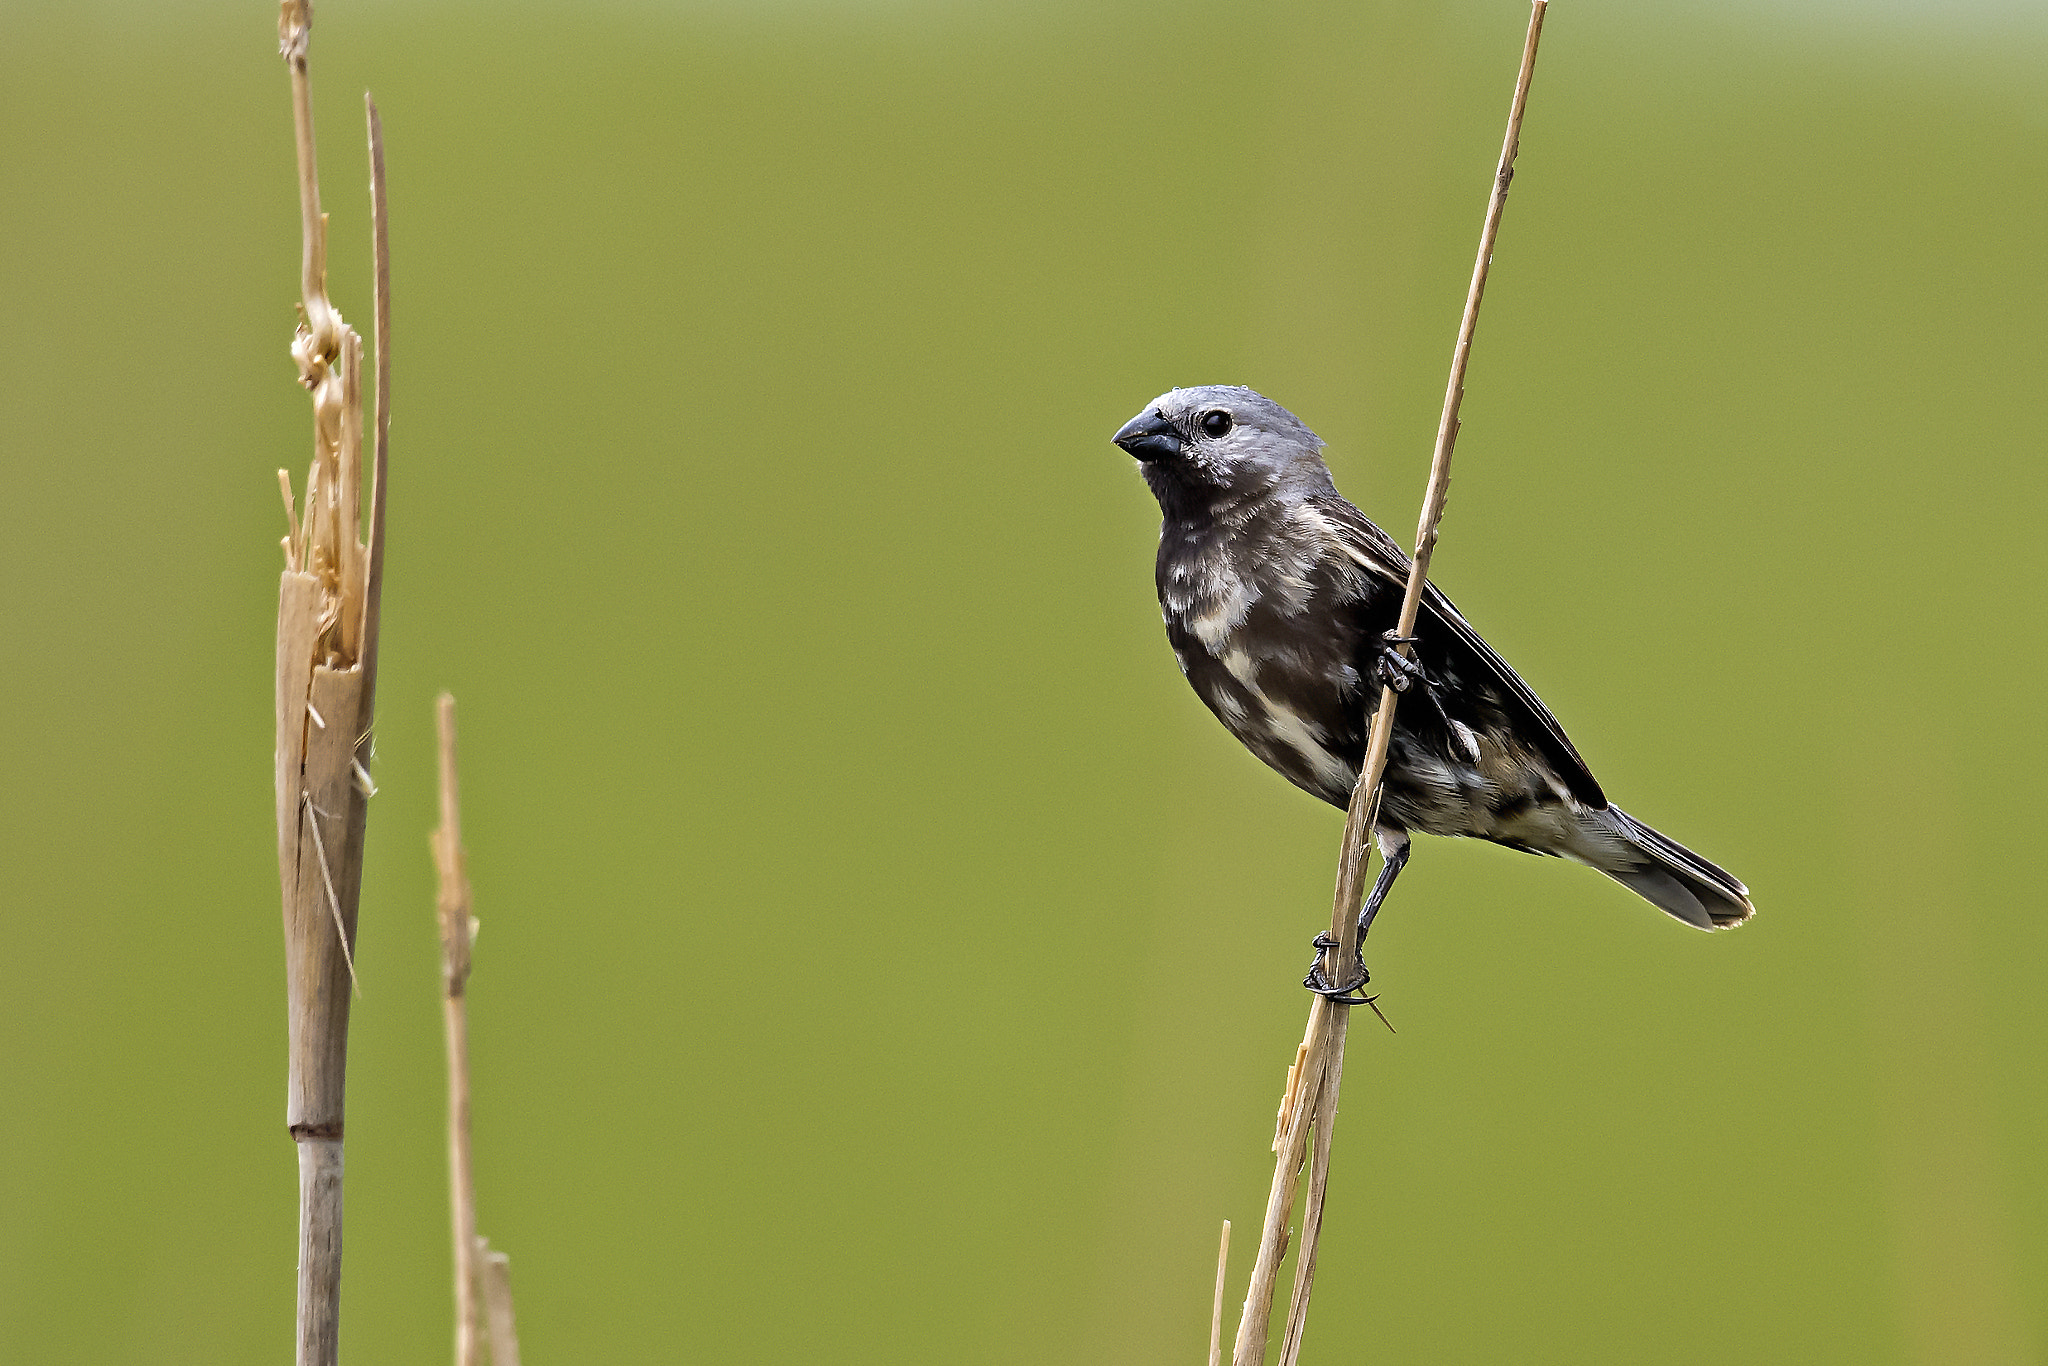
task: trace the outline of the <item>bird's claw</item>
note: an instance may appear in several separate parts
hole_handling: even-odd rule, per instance
[[[1309,972],[1303,979],[1304,987],[1338,1005],[1370,1004],[1375,998],[1352,994],[1360,991],[1370,980],[1370,973],[1360,956],[1355,961],[1358,972],[1357,979],[1341,986],[1332,985],[1325,976],[1322,967],[1324,950],[1337,947],[1337,941],[1326,932],[1319,932],[1311,942],[1316,950]]]

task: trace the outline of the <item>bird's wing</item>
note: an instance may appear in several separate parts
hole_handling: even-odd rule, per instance
[[[1523,736],[1553,765],[1557,776],[1576,799],[1595,810],[1608,806],[1604,792],[1556,718],[1521,677],[1484,640],[1442,592],[1432,583],[1425,585],[1416,635],[1429,647],[1443,649],[1476,679],[1491,683]],[[1319,503],[1349,557],[1368,571],[1405,587],[1411,558],[1391,538],[1347,501],[1340,498]]]

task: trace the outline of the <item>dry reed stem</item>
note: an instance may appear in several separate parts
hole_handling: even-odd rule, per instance
[[[312,13],[306,0],[287,0],[280,6],[279,47],[290,71],[302,226],[301,320],[292,348],[301,383],[312,395],[316,438],[303,501],[295,509],[288,475],[282,481],[288,524],[277,628],[275,785],[281,894],[287,958],[289,1060],[287,1120],[299,1154],[301,1200],[296,1357],[301,1366],[332,1366],[338,1356],[346,1049],[367,801],[382,563],[385,445],[380,421],[370,544],[362,544],[362,343],[327,299],[325,219],[320,210],[307,54]],[[377,279],[388,282],[380,138],[373,118],[371,141]],[[388,368],[381,310],[378,352],[380,414],[388,408]]]
[[[437,911],[443,952],[444,1018],[448,1066],[451,1215],[454,1246],[457,1366],[481,1366],[487,1331],[491,1366],[517,1366],[518,1353],[506,1254],[491,1251],[477,1230],[472,1148],[466,988],[472,969],[475,928],[461,836],[458,751],[454,699],[444,691],[437,699],[440,823],[430,836],[438,877]]]
[[[1294,1288],[1284,1333],[1281,1366],[1295,1366],[1312,1292],[1327,1184],[1332,1135],[1348,1035],[1349,1009],[1318,996],[1313,1002],[1304,1041],[1289,1072],[1274,1148],[1277,1158],[1260,1245],[1236,1343],[1233,1366],[1263,1366],[1279,1266],[1288,1246],[1288,1221],[1306,1150],[1306,1133],[1313,1122],[1315,1143]],[[1534,0],[1502,150],[1456,345],[1397,633],[1412,636],[1444,508],[1471,344],[1510,182],[1547,2]],[[1326,981],[1345,981],[1356,950],[1356,920],[1363,898],[1370,851],[1368,838],[1376,820],[1398,694],[1383,687],[1360,776],[1347,810],[1332,911],[1331,939],[1322,964]]]
[[[509,1259],[507,1255],[490,1249],[487,1240],[479,1238],[477,1247],[482,1258],[484,1278],[483,1294],[487,1316],[492,1366],[519,1366],[519,1353],[509,1276]]]
[[[1323,996],[1314,997],[1304,1037],[1289,1072],[1273,1145],[1277,1161],[1261,1226],[1261,1236],[1233,1351],[1233,1366],[1259,1366],[1263,1361],[1279,1264],[1286,1254],[1294,1194],[1304,1156],[1312,1107],[1306,1102],[1321,1089],[1323,1060],[1328,1036],[1326,1018],[1345,1009],[1331,1006]]]
[[[437,910],[443,954],[444,1019],[448,1076],[448,1120],[455,1285],[457,1366],[479,1366],[483,1345],[477,1266],[479,1241],[476,1224],[471,1139],[466,986],[471,966],[472,931],[470,894],[461,840],[454,698],[445,692],[437,698],[440,822],[430,839],[438,874]]]
[[[371,165],[373,276],[373,330],[375,346],[375,395],[373,480],[365,590],[363,657],[364,694],[374,701],[380,652],[381,599],[386,515],[390,419],[390,272],[385,164],[380,114],[373,98],[364,93]]]
[[[1213,1301],[1208,1366],[1220,1366],[1222,1317],[1231,1230],[1231,1222],[1227,1219],[1222,1221]]]

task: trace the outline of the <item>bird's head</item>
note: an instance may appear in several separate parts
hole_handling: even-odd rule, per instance
[[[1293,414],[1257,392],[1242,386],[1202,386],[1174,389],[1156,399],[1115,434],[1113,442],[1140,461],[1146,480],[1163,503],[1213,495],[1254,495],[1291,486],[1320,490],[1329,486],[1329,475],[1319,453],[1324,443]]]

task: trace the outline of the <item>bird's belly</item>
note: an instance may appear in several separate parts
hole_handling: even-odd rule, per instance
[[[1538,766],[1493,752],[1488,744],[1478,765],[1445,753],[1399,728],[1398,721],[1382,805],[1388,821],[1439,836],[1478,838],[1534,852],[1560,852],[1574,843],[1580,807]]]

